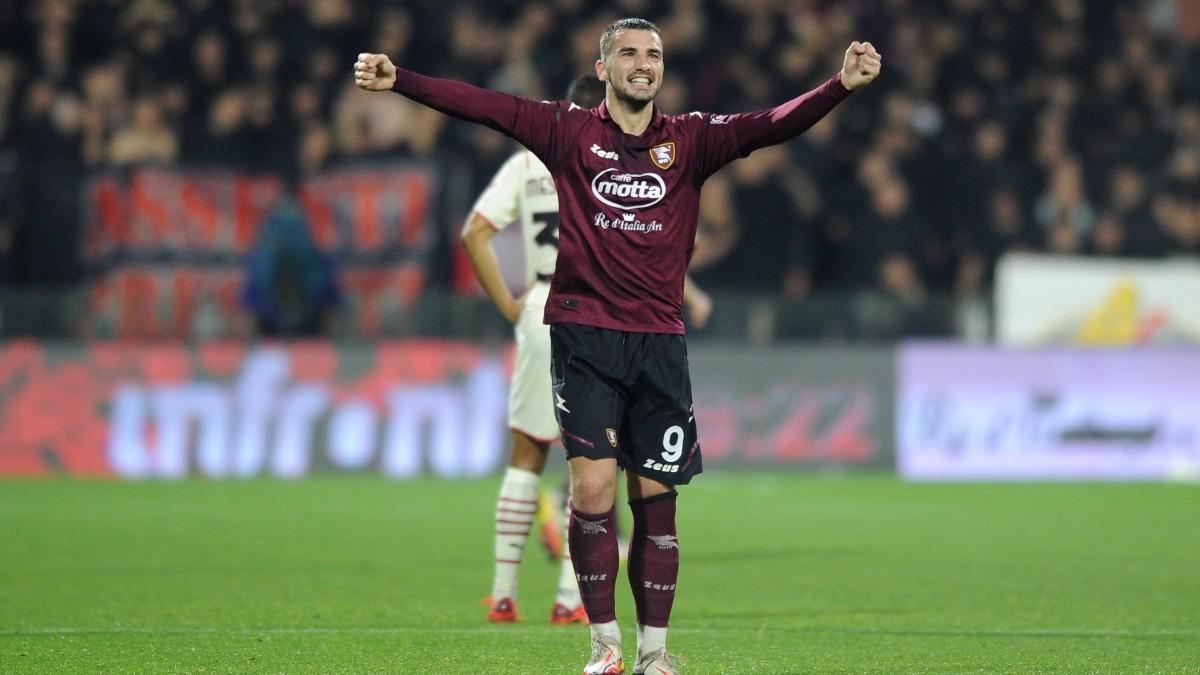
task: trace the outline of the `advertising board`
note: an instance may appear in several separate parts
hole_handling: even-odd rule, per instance
[[[294,478],[322,472],[374,473],[394,478],[478,476],[499,470],[506,462],[509,439],[506,410],[511,349],[440,340],[412,340],[341,346],[321,341],[259,346],[220,341],[199,344],[112,342],[71,345],[19,341],[0,347],[0,475],[118,476],[128,478],[246,478],[262,476]],[[891,467],[891,357],[887,351],[759,350],[708,347],[692,350],[695,410],[707,467],[801,468]]]
[[[1056,349],[1018,350],[915,342],[899,349],[897,364],[897,464],[900,475],[910,479],[933,480],[985,479],[1138,480],[1191,479],[1200,475],[1200,350],[1180,349],[1111,350],[1105,349]]]
[[[1020,346],[1072,345],[1085,346],[1200,345],[1200,267],[1195,260],[1148,260],[1085,258],[1053,255],[1009,254],[997,265],[995,291],[997,341],[1003,345]]]

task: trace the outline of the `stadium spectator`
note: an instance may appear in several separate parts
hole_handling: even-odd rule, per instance
[[[246,280],[242,294],[242,305],[250,315],[255,333],[262,336],[287,338],[329,336],[333,334],[335,313],[340,303],[340,294],[332,262],[317,249],[311,235],[308,220],[295,197],[290,195],[282,198],[263,223],[246,271]]]
[[[1007,252],[1035,252],[1041,244],[1042,238],[1022,208],[1018,189],[1013,184],[1000,184],[992,188],[985,200],[985,214],[982,220],[974,223],[970,228],[959,234],[959,252],[961,261],[955,280],[956,291],[963,295],[972,295],[991,285],[995,263]]]
[[[174,162],[178,153],[178,142],[173,131],[165,126],[161,102],[154,97],[143,97],[134,104],[132,119],[128,126],[120,129],[113,136],[109,158],[110,163],[114,166],[125,166],[133,164],[162,163]]]
[[[1090,231],[1095,217],[1094,209],[1086,196],[1083,181],[1083,172],[1078,162],[1071,160],[1063,160],[1051,168],[1048,188],[1039,198],[1035,206],[1035,217],[1038,224],[1051,233],[1051,239],[1055,239],[1055,233],[1061,232],[1063,237],[1075,237],[1084,235]]]
[[[732,213],[736,224],[731,249],[696,277],[703,283],[710,283],[724,287],[772,291],[782,287],[785,272],[791,264],[801,268],[808,263],[806,237],[813,228],[813,223],[801,216],[800,194],[803,190],[795,169],[787,162],[787,150],[779,145],[760,150],[732,167],[729,175],[732,179]],[[793,256],[793,245],[805,252]]]

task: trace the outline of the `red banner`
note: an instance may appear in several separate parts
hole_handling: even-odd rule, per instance
[[[261,224],[281,197],[282,185],[274,176],[148,168],[128,174],[105,174],[93,178],[85,198],[84,258],[96,272],[86,330],[89,335],[145,338],[229,335],[228,319],[237,313],[246,257],[253,250]],[[307,218],[314,243],[333,260],[356,335],[378,335],[388,321],[401,320],[423,289],[439,233],[432,210],[435,183],[433,171],[423,166],[404,165],[341,169],[308,178],[300,186],[297,196]]]

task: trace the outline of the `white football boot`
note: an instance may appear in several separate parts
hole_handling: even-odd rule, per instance
[[[635,665],[634,675],[679,675],[679,658],[668,654],[665,648],[655,651],[640,655]]]
[[[591,638],[591,657],[589,662],[583,670],[583,675],[619,675],[625,672],[625,667],[623,662],[620,642],[599,634],[593,634]]]

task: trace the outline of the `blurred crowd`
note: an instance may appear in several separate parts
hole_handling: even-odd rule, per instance
[[[734,112],[773,106],[835,74],[851,39],[871,40],[884,56],[884,75],[797,141],[761,151],[719,173],[706,188],[694,270],[710,287],[777,290],[797,299],[826,289],[871,288],[909,300],[931,293],[979,293],[988,287],[995,262],[1006,250],[1153,257],[1200,253],[1200,8],[1193,0],[548,0],[537,1],[380,0],[0,0],[0,240],[5,284],[76,283],[81,186],[91,171],[152,163],[229,168],[297,175],[364,159],[416,158],[441,164],[466,181],[447,180],[443,227],[449,240],[470,203],[514,146],[496,132],[450,121],[399,96],[366,94],[355,89],[349,71],[358,51],[384,52],[406,67],[536,98],[558,98],[574,75],[592,71],[602,26],[621,15],[650,17],[663,29],[668,75],[658,102],[665,112]]]

